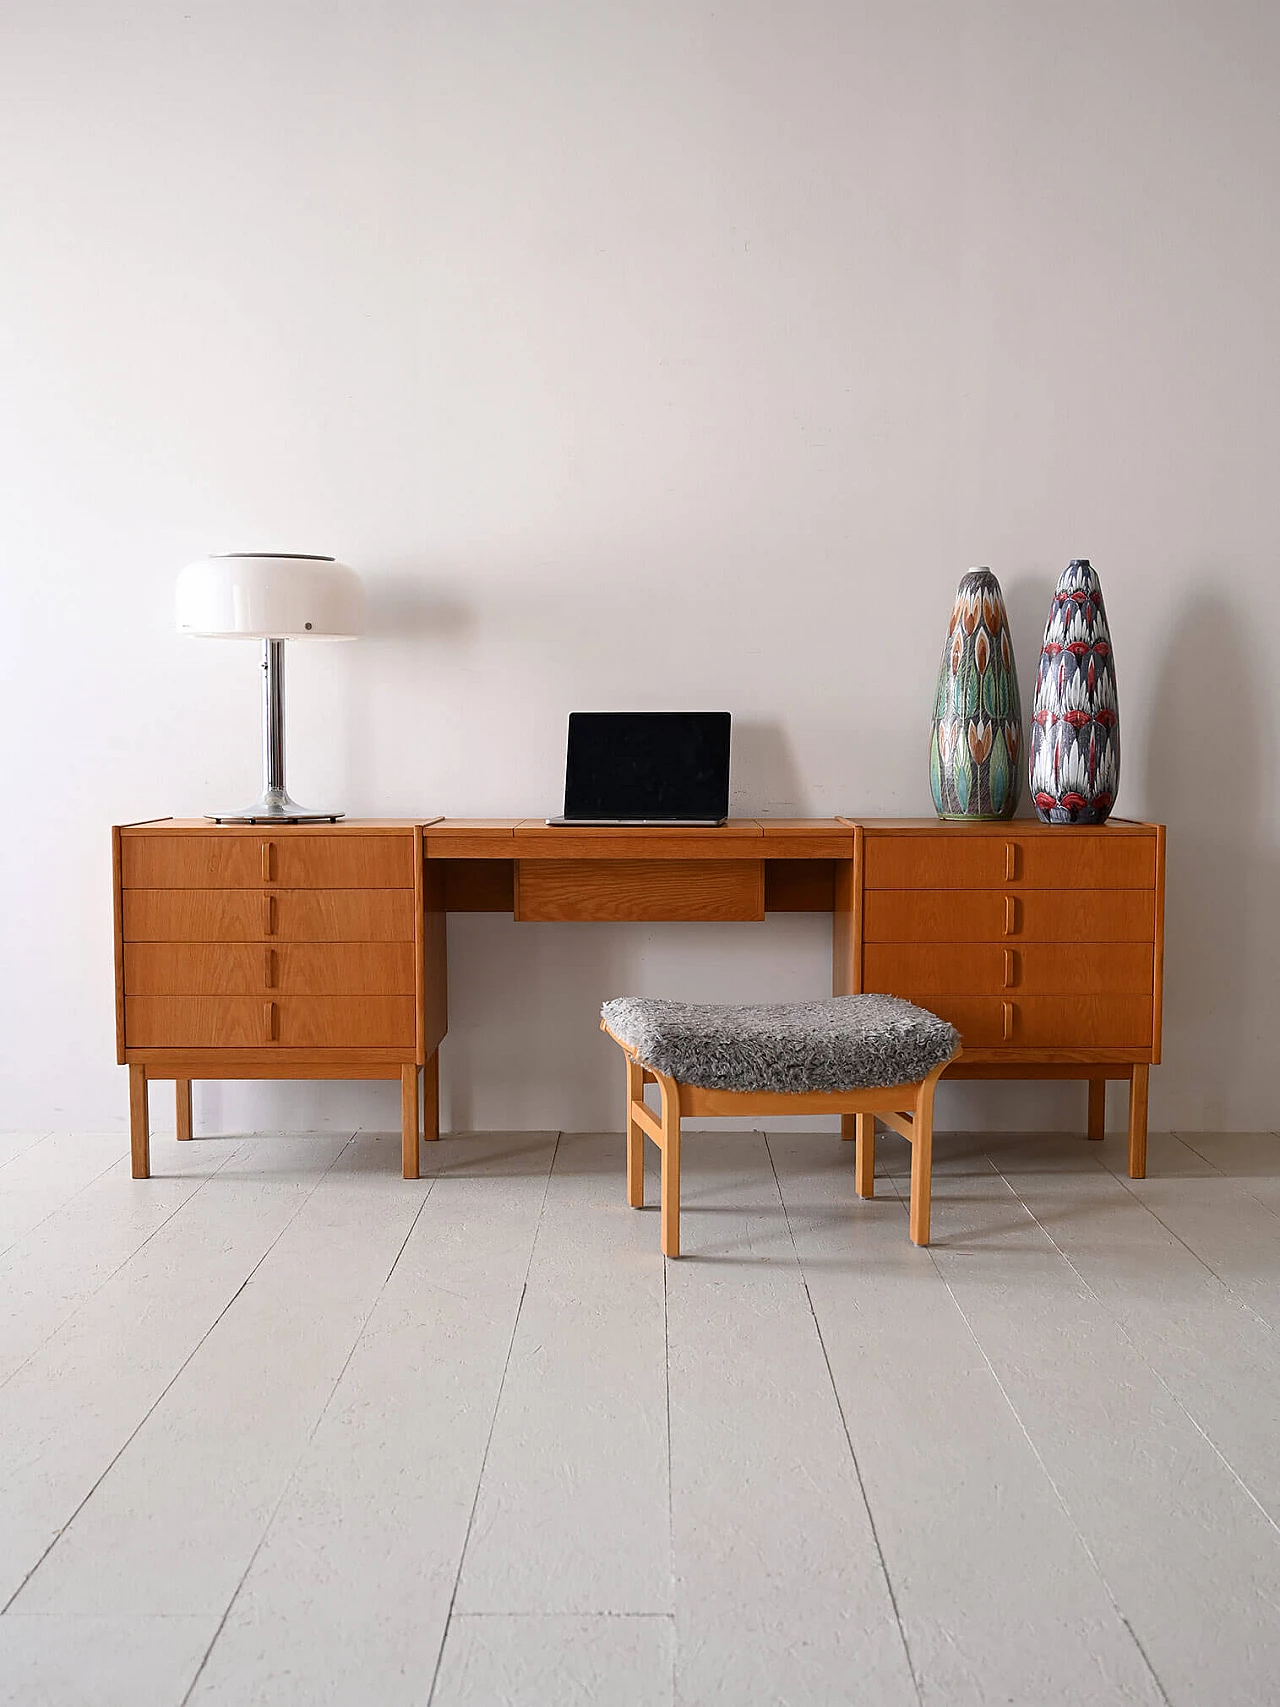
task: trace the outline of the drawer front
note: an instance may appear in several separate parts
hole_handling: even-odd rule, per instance
[[[160,833],[126,837],[122,843],[122,880],[124,888],[254,888],[268,884],[291,888],[414,888],[413,837],[407,834],[279,835],[212,831],[206,835],[167,835]]]
[[[863,935],[865,943],[990,942],[1019,939],[1031,942],[1153,942],[1155,926],[1155,892],[1130,889],[1082,891],[1042,889],[1021,891],[965,890],[916,891],[887,889],[868,891],[864,898]]]
[[[1058,995],[1024,996],[936,995],[914,990],[893,991],[949,1020],[960,1032],[965,1048],[1040,1047],[1051,1049],[1151,1048],[1153,1040],[1153,1003],[1150,996],[1119,995],[1066,997]]]
[[[415,989],[413,944],[405,943],[324,944],[312,943],[269,945],[135,942],[125,945],[124,984],[126,994],[186,995],[292,993],[318,995],[399,994],[413,996]]]
[[[517,861],[514,917],[523,922],[589,920],[654,921],[685,920],[761,920],[764,916],[764,865],[762,860],[684,861],[678,859],[589,861],[536,859]]]
[[[863,984],[867,990],[891,994],[911,989],[931,1000],[938,995],[986,994],[1011,991],[1026,995],[1084,996],[1104,989],[1108,995],[1151,995],[1153,987],[1153,948],[1149,943],[1037,944],[1001,947],[990,943],[939,943],[867,944],[864,949]]]
[[[415,1041],[415,1002],[411,996],[371,996],[353,997],[282,995],[277,998],[246,996],[134,995],[125,997],[125,1042],[129,1048],[165,1047],[182,1048],[212,1047],[255,1048],[275,1046],[324,1048],[399,1047],[412,1051]]]
[[[413,890],[264,891],[155,889],[123,891],[122,900],[124,942],[413,942],[415,927]]]
[[[984,889],[1010,887],[1021,889],[1152,889],[1157,868],[1155,836],[1137,835],[1109,836],[1105,832],[1065,828],[1058,834],[1019,837],[1015,834],[958,833],[954,835],[866,835],[864,888],[868,889]]]

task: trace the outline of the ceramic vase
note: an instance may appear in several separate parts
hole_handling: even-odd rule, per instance
[[[938,675],[930,748],[930,779],[935,808],[942,819],[1000,820],[1012,817],[1018,802],[1022,769],[1020,695],[1006,609],[998,579],[984,566],[965,573],[959,584]]]
[[[1111,812],[1118,788],[1120,765],[1118,708],[1113,657],[1103,597],[1097,574],[1087,560],[1073,560],[1059,578],[1045,631],[1036,682],[1029,760],[1029,777],[1038,816],[1047,823],[1102,824]]]

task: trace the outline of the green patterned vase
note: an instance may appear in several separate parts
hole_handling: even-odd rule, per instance
[[[1022,724],[1019,689],[1006,610],[999,582],[987,567],[972,568],[960,581],[938,675],[930,745],[930,782],[937,814],[944,819],[996,821],[1013,817],[1020,793]]]

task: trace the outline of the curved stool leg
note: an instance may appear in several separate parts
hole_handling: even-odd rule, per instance
[[[931,1183],[934,1092],[943,1068],[939,1067],[929,1074],[921,1084],[917,1093],[913,1116],[909,1227],[911,1240],[919,1246],[928,1246],[930,1237]]]
[[[624,1055],[626,1078],[626,1096],[625,1119],[627,1166],[627,1197],[630,1207],[644,1208],[645,1199],[644,1134],[634,1115],[634,1105],[644,1101],[644,1076],[642,1067],[629,1055]]]

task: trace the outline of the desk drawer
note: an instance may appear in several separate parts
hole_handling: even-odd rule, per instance
[[[1015,991],[1021,995],[1086,995],[1102,990],[1115,995],[1150,995],[1153,987],[1153,947],[1150,943],[1048,944],[998,946],[991,943],[933,943],[867,944],[864,949],[863,977],[866,990],[892,994],[911,989],[927,997]]]
[[[705,920],[756,921],[764,918],[764,860],[563,860],[537,859],[516,862],[515,919],[524,922],[571,921],[678,921]]]
[[[1052,1049],[1151,1048],[1153,1041],[1153,1002],[1151,996],[1115,995],[1025,995],[1015,992],[1007,996],[936,995],[922,990],[897,990],[893,992],[935,1012],[955,1025],[966,1048],[1033,1047]]]
[[[413,835],[406,834],[271,835],[261,832],[212,831],[207,834],[179,835],[157,833],[123,838],[121,856],[124,889],[253,888],[267,884],[296,888],[414,888]]]
[[[126,944],[124,955],[124,987],[127,995],[267,994],[274,991],[314,995],[415,994],[414,952],[412,943],[286,943],[260,946],[246,943],[133,943]]]
[[[1066,827],[1056,834],[1029,835],[977,832],[930,835],[866,835],[864,888],[870,890],[1065,889],[1117,890],[1154,888],[1156,867],[1155,836],[1112,834]]]
[[[125,1041],[128,1048],[168,1047],[179,1048],[218,1047],[260,1048],[273,1046],[322,1048],[397,1047],[412,1051],[415,1041],[415,1003],[412,996],[369,995],[357,997],[282,995],[278,997],[175,995],[128,995],[125,999]]]
[[[163,888],[122,891],[123,934],[125,942],[414,942],[415,928],[413,889],[263,891]]]
[[[1155,896],[1150,890],[1038,890],[1012,891],[946,889],[932,891],[876,890],[866,893],[864,907],[864,939],[866,943],[993,942],[1019,939],[1032,942],[1152,943],[1155,924]]]

